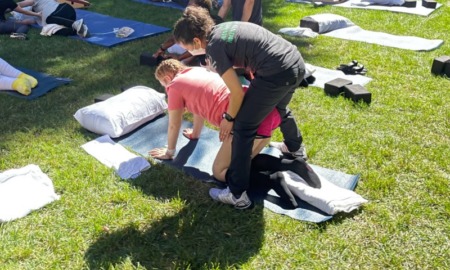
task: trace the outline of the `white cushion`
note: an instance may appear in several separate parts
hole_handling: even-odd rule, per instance
[[[282,28],[277,32],[291,36],[301,37],[314,38],[318,36],[318,34],[314,32],[309,28],[300,27],[297,27],[293,28]]]
[[[324,33],[354,25],[356,25],[348,19],[342,16],[334,14],[325,13],[323,14],[318,14],[305,17],[303,18],[310,22],[313,22],[318,25],[318,33]]]
[[[95,133],[103,135],[108,135],[113,138],[119,137],[132,131],[146,122],[151,120],[163,113],[167,106],[165,99],[165,95],[145,86],[135,86],[123,92],[104,101],[98,102],[80,109],[74,114],[75,119],[86,129]]]

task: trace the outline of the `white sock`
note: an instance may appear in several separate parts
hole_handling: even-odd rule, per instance
[[[0,91],[3,90],[13,90],[12,85],[12,84],[16,79],[17,78],[13,78],[0,75]]]
[[[0,59],[0,75],[3,75],[8,77],[17,78],[22,72],[18,70],[5,61],[1,58]]]

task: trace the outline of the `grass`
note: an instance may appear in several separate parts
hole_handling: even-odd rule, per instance
[[[311,87],[297,90],[291,105],[304,135],[311,163],[352,174],[361,173],[361,179],[356,191],[371,201],[361,209],[349,214],[341,214],[324,224],[311,224],[275,214],[258,205],[253,210],[241,212],[212,202],[206,194],[210,186],[178,172],[156,164],[134,181],[123,181],[110,170],[85,153],[79,146],[98,136],[84,130],[73,117],[76,110],[91,103],[94,97],[107,92],[120,93],[120,87],[132,84],[144,84],[163,91],[153,76],[154,69],[138,65],[140,52],[156,50],[168,34],[136,41],[109,49],[70,39],[56,37],[44,38],[33,28],[27,41],[10,40],[7,36],[0,36],[0,56],[15,66],[21,66],[62,77],[70,77],[74,81],[34,101],[26,101],[6,95],[0,95],[0,171],[36,163],[51,178],[61,199],[21,219],[0,225],[0,269],[331,269],[448,269],[450,265],[450,203],[449,196],[450,164],[450,80],[430,74],[432,59],[442,55],[450,55],[448,28],[450,17],[448,1],[439,0],[444,6],[427,17],[387,12],[337,8],[330,6],[315,8],[309,5],[289,4],[281,0],[264,0],[264,26],[274,32],[283,27],[296,27],[302,17],[312,14],[329,12],[345,16],[364,29],[445,41],[441,48],[428,52],[415,52],[320,36],[314,39],[286,38],[298,47],[306,62],[329,69],[356,58],[366,66],[373,81],[366,86],[373,96],[371,105],[355,104],[341,97],[333,98],[324,95],[323,90]],[[181,13],[176,10],[159,8],[123,0],[93,1],[90,10],[114,16],[170,27]]]

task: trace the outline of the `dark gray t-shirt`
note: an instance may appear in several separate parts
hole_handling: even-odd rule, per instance
[[[295,64],[303,60],[297,48],[289,42],[281,37],[253,23],[232,21],[234,22],[225,22],[214,27],[208,38],[208,44],[206,48],[207,61],[210,68],[216,71],[221,77],[230,67],[244,68],[259,76],[268,76],[276,74],[286,70]]]
[[[249,22],[254,23],[260,25],[262,25],[262,0],[255,0],[253,8],[252,13],[249,19]],[[241,21],[241,17],[242,19],[244,5],[246,1],[244,0],[231,0],[232,10],[232,17],[234,21]]]

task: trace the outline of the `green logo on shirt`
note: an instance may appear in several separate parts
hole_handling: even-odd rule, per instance
[[[236,22],[228,22],[226,23],[222,23],[218,25],[222,32],[221,35],[221,39],[226,42],[228,43],[232,43],[234,39],[235,33],[236,35],[237,26],[238,26]]]

